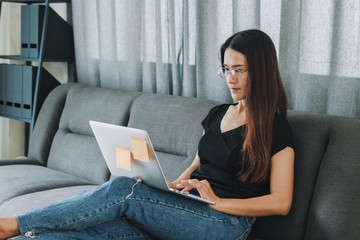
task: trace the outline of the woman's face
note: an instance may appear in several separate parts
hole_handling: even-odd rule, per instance
[[[224,55],[224,61],[223,65],[226,70],[227,74],[225,74],[226,80],[228,86],[232,97],[235,101],[239,101],[244,100],[246,96],[248,77],[248,71],[241,72],[240,74],[239,70],[247,70],[247,60],[245,55],[237,51],[230,48],[226,48]]]

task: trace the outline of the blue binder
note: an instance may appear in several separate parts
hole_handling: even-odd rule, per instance
[[[14,70],[13,65],[8,65],[6,66],[5,75],[5,97],[6,95],[5,102],[6,102],[5,107],[5,113],[8,115],[12,116],[13,114],[14,95],[12,94],[13,92],[13,83],[9,80],[12,78],[12,74]]]
[[[21,56],[24,57],[29,57],[29,52],[30,44],[29,40],[30,28],[30,9],[28,5],[22,5],[21,8]]]
[[[6,91],[5,86],[5,82],[6,68],[7,64],[0,64],[0,115],[5,114],[5,93]]]
[[[30,119],[32,115],[33,105],[32,106],[33,100],[33,96],[35,83],[36,69],[38,68],[31,66],[23,66],[22,92],[23,97],[22,116],[24,118],[28,118]]]
[[[12,93],[14,97],[13,108],[13,116],[17,117],[21,117],[22,115],[22,66],[18,65],[13,65],[12,79],[9,80],[12,81],[13,86],[12,90],[14,91]]]
[[[43,16],[44,10],[43,11],[44,6],[40,6],[35,4],[31,5],[27,5],[24,7],[28,7],[29,11],[29,43],[30,47],[29,52],[29,57],[36,58],[38,58],[39,51],[40,45],[41,33],[43,20]]]
[[[7,65],[6,67],[5,84],[5,103],[6,101],[5,109],[5,113],[8,115],[17,117],[21,117],[22,113],[21,107],[22,101],[22,69],[21,71],[22,66],[14,65]]]

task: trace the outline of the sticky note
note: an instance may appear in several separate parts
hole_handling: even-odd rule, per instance
[[[149,149],[147,143],[145,139],[131,136],[131,142],[133,154],[134,159],[142,161],[149,162]]]
[[[154,158],[155,157],[152,152],[148,144],[146,144],[147,146],[148,154],[149,158]]]
[[[130,165],[131,161],[131,153],[129,148],[116,145],[116,167],[119,168],[124,169],[130,171],[131,169]]]

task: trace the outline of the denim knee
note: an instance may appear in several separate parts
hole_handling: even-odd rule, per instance
[[[108,186],[108,188],[114,189],[118,189],[118,188],[122,189],[127,188],[131,188],[131,186],[137,181],[134,179],[129,177],[123,176],[119,176],[110,180],[106,183]]]

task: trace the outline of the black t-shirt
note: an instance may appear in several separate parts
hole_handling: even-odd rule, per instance
[[[223,104],[213,108],[202,122],[205,132],[199,142],[198,153],[201,163],[200,167],[191,174],[191,178],[201,180],[206,179],[210,184],[214,192],[218,197],[225,198],[247,198],[261,196],[269,193],[270,187],[269,179],[262,183],[253,183],[240,181],[238,175],[242,166],[242,157],[241,152],[245,136],[245,125],[240,126],[227,132],[221,133],[220,124],[222,119],[229,108],[230,104]],[[294,137],[290,126],[286,118],[276,114],[274,119],[271,155],[274,155],[288,146],[294,148]],[[198,194],[194,189],[191,193]]]

